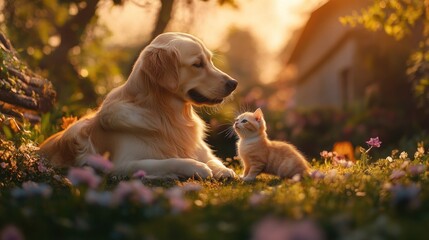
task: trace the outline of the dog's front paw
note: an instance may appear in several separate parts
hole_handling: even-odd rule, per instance
[[[213,177],[213,175],[212,171],[206,164],[199,162],[196,161],[195,166],[189,169],[188,174],[188,176],[194,177],[202,179],[207,179]]]
[[[217,179],[236,178],[237,176],[233,170],[226,167],[222,165],[222,164],[215,160],[213,160],[206,163],[212,169],[213,177]]]

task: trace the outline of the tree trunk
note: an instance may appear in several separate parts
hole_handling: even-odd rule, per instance
[[[60,45],[53,50],[51,54],[47,55],[41,60],[40,65],[41,69],[48,69],[52,78],[51,80],[54,84],[58,93],[58,98],[60,102],[67,102],[72,94],[70,85],[77,84],[76,86],[83,95],[82,101],[86,104],[95,103],[97,96],[92,82],[89,78],[81,76],[76,68],[70,60],[69,53],[71,49],[81,44],[81,39],[90,23],[96,14],[97,6],[100,0],[93,0],[85,2],[88,4],[84,8],[80,9],[77,14],[62,25],[57,27],[58,32],[61,40]]]
[[[47,80],[42,78],[31,71],[19,59],[16,52],[9,41],[4,34],[0,32],[0,54],[1,60],[0,67],[1,71],[0,76],[0,112],[21,119],[21,120],[25,118],[32,122],[36,122],[40,121],[40,113],[47,112],[52,108],[56,94],[51,83]]]

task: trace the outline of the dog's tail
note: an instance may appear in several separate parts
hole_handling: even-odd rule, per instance
[[[90,129],[91,119],[81,119],[70,126],[66,129],[53,135],[47,139],[40,145],[40,149],[39,151],[42,157],[48,158],[50,162],[56,166],[64,167],[73,165],[78,164],[79,160],[86,155],[89,154],[90,149],[92,149],[92,145],[89,138],[90,134]]]

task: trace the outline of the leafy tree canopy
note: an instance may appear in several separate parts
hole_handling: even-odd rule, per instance
[[[382,30],[387,34],[399,40],[410,34],[417,35],[420,39],[418,48],[409,58],[409,66],[407,72],[409,78],[413,85],[414,90],[414,94],[417,99],[420,106],[425,109],[429,104],[429,0],[374,0],[368,7],[363,9],[358,12],[357,11],[348,16],[343,17],[339,20],[344,24],[352,26],[362,25],[366,28],[372,31]]]

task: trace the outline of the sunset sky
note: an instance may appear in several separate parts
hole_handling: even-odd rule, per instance
[[[238,10],[227,5],[220,7],[215,0],[206,2],[194,0],[192,6],[188,5],[187,0],[179,0],[177,6],[172,23],[167,30],[172,31],[182,31],[192,33],[204,41],[210,49],[222,49],[222,44],[228,30],[233,26],[250,30],[258,40],[264,53],[264,62],[271,63],[261,75],[267,82],[272,81],[277,68],[275,58],[295,30],[304,24],[310,12],[325,1],[321,0],[237,0]],[[108,44],[131,44],[143,42],[152,29],[155,15],[159,7],[158,1],[133,0],[118,8],[112,8],[106,3],[102,8],[100,21],[106,24],[112,32],[112,36],[108,40]],[[148,7],[139,7],[131,2],[146,3]]]
[[[321,4],[325,0],[236,0],[239,9],[235,9],[227,5],[219,7],[214,0],[206,2],[195,0],[193,6],[186,5],[186,1],[181,0],[177,6],[180,10],[176,12],[173,17],[175,21],[174,26],[170,26],[170,30],[177,30],[188,31],[199,36],[202,39],[211,47],[218,47],[224,36],[230,26],[235,26],[249,29],[251,31],[266,44],[269,49],[275,49],[282,45],[285,39],[289,37],[292,31],[303,24],[311,10]],[[109,41],[112,43],[122,43],[126,41],[139,41],[138,37],[142,37],[150,32],[154,17],[159,7],[158,1],[152,1],[135,0],[126,2],[125,6],[118,8],[112,8],[107,4],[104,5],[101,12],[101,21],[107,24],[114,34]],[[143,8],[132,2],[139,2],[143,3],[148,2],[147,7]]]

